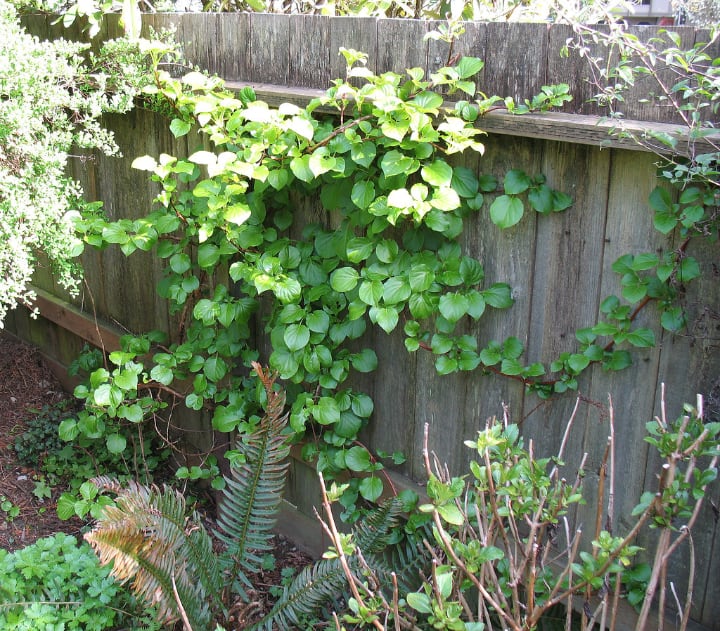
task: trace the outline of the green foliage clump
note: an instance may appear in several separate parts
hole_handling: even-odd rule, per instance
[[[29,284],[41,251],[52,266],[58,283],[73,294],[78,290],[79,269],[73,260],[84,248],[74,231],[74,223],[86,207],[79,184],[68,177],[66,171],[71,150],[97,150],[109,155],[118,154],[118,148],[111,133],[102,126],[100,118],[106,112],[127,112],[147,77],[147,56],[140,51],[140,43],[118,40],[107,44],[99,54],[84,56],[89,46],[60,39],[49,43],[32,37],[20,25],[13,4],[3,0],[0,4],[0,29],[4,34],[0,46],[0,227],[0,327],[8,311],[20,304],[31,305],[34,294]]]
[[[33,416],[26,422],[26,429],[23,434],[17,437],[13,446],[19,461],[27,466],[34,467],[40,464],[44,457],[60,452],[66,444],[58,436],[58,427],[62,421],[75,413],[71,400],[67,399],[53,405],[45,405],[39,410],[35,410]]]
[[[71,535],[59,533],[14,552],[0,551],[0,623],[3,629],[15,629],[19,631],[34,631],[47,628],[73,630],[96,631],[114,628],[120,618],[116,606],[121,603],[121,587],[111,578],[109,568],[102,567],[88,544],[81,544]]]

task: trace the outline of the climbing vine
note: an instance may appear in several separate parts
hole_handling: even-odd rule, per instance
[[[156,66],[154,83],[145,92],[171,114],[170,130],[176,138],[195,133],[206,145],[183,159],[167,155],[137,157],[133,167],[149,172],[161,189],[152,212],[142,219],[109,222],[99,213],[87,214],[77,226],[86,242],[101,248],[116,243],[126,255],[153,248],[164,263],[164,277],[157,290],[177,315],[179,328],[168,341],[161,333],[123,337],[122,350],[109,356],[115,368],[94,371],[89,386],[79,390],[93,418],[102,418],[108,429],[122,423],[138,423],[159,405],[146,391],[153,388],[180,396],[190,409],[211,411],[213,428],[223,433],[252,429],[265,393],[248,368],[259,356],[257,335],[269,338],[269,364],[287,384],[291,428],[297,438],[315,435],[303,448],[304,457],[315,458],[326,478],[345,470],[369,474],[350,482],[347,506],[359,495],[372,502],[383,493],[382,462],[357,440],[373,413],[372,398],[347,386],[352,371],[371,372],[377,367],[377,355],[362,339],[369,325],[388,333],[403,329],[408,352],[431,351],[439,374],[478,369],[518,379],[543,397],[577,387],[577,376],[594,362],[616,371],[632,363],[628,348],[654,345],[652,330],[634,327],[635,314],[645,300],[656,299],[666,305],[662,323],[671,330],[680,327],[673,300],[675,280],[693,277],[692,260],[678,252],[660,260],[646,255],[622,257],[613,268],[623,277],[623,299],[611,296],[601,304],[605,320],[577,332],[579,352],[563,354],[548,366],[522,363],[523,344],[514,336],[479,348],[477,338],[460,332],[462,320],[480,321],[489,310],[508,310],[513,304],[512,289],[503,279],[487,278],[481,261],[465,253],[457,240],[468,218],[483,212],[502,230],[516,225],[528,211],[544,215],[569,209],[573,199],[547,185],[544,176],[512,168],[501,180],[452,163],[454,153],[483,152],[482,133],[473,123],[498,100],[479,93],[473,79],[484,63],[469,56],[426,77],[421,69],[377,75],[366,68],[364,54],[342,48],[348,75],[304,108],[285,103],[275,110],[258,99],[250,87],[233,94],[219,80],[195,71],[176,79]],[[567,86],[552,86],[516,111],[553,108],[569,98]],[[321,219],[313,224],[293,209],[312,202],[322,208]],[[665,197],[658,192],[652,202],[657,212]],[[447,108],[443,96],[458,99],[454,108]],[[697,198],[685,193],[685,203],[700,203]]]

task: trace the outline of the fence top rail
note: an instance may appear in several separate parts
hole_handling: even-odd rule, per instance
[[[478,125],[486,132],[597,146],[604,148],[618,148],[643,151],[655,151],[660,154],[671,153],[668,147],[659,143],[649,144],[654,134],[662,134],[674,138],[677,143],[672,153],[683,156],[716,151],[720,143],[720,130],[711,130],[705,137],[691,138],[687,127],[677,124],[627,120],[617,121],[600,116],[575,114],[560,112],[531,113],[520,115],[512,114],[500,107],[482,115],[478,120]],[[225,86],[232,91],[239,91],[245,87],[252,87],[259,99],[275,107],[285,102],[304,107],[313,99],[323,96],[326,91],[318,89],[258,83],[227,81]],[[315,110],[328,114],[338,114],[335,108],[325,106]],[[446,106],[452,108],[453,102],[445,102]],[[637,139],[642,139],[645,143],[639,143]]]

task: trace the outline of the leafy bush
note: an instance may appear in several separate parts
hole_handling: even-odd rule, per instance
[[[121,599],[121,587],[111,578],[109,568],[102,567],[88,544],[81,544],[71,535],[60,533],[53,536],[41,539],[32,545],[12,553],[0,549],[0,625],[4,629],[16,629],[20,631],[36,631],[40,629],[56,629],[94,631],[113,628],[119,617],[116,605]]]

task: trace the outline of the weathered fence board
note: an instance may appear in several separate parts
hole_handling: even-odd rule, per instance
[[[500,230],[488,220],[486,208],[470,220],[460,240],[464,253],[478,258],[485,267],[485,284],[509,282],[516,302],[508,313],[489,309],[480,321],[462,326],[482,344],[515,335],[527,346],[527,361],[549,361],[575,348],[574,331],[595,324],[603,297],[620,293],[619,278],[610,268],[618,255],[678,248],[655,232],[647,199],[655,183],[655,156],[638,151],[592,146],[568,113],[552,118],[553,134],[567,124],[565,140],[492,134],[484,138],[486,155],[458,156],[455,163],[501,178],[508,169],[520,168],[532,175],[545,173],[549,184],[573,196],[573,208],[547,217],[530,214],[514,229]],[[704,276],[684,296],[690,326],[680,337],[661,333],[653,309],[644,309],[636,321],[655,330],[658,347],[634,352],[635,365],[626,372],[606,374],[597,366],[579,381],[584,402],[579,406],[565,456],[569,478],[587,451],[585,487],[590,491],[589,504],[577,514],[590,535],[595,521],[593,501],[609,429],[607,414],[602,409],[611,393],[615,409],[615,528],[623,529],[642,490],[655,484],[654,462],[644,441],[645,423],[660,411],[660,383],[668,382],[668,414],[674,419],[681,403],[703,392],[715,417],[720,416],[720,254],[716,243],[693,253],[700,261]],[[374,327],[363,340],[375,347],[380,365],[374,374],[353,376],[352,386],[373,396],[376,411],[362,438],[373,449],[404,452],[409,459],[398,470],[415,481],[424,479],[422,449],[424,424],[430,426],[430,447],[459,474],[473,454],[464,446],[491,415],[501,415],[503,403],[540,456],[555,454],[576,402],[575,392],[543,403],[515,380],[475,372],[439,378],[430,353],[407,354],[400,331],[390,336]],[[380,72],[418,66],[430,73],[448,61],[446,44],[422,39],[430,24],[399,20],[246,14],[189,16],[145,15],[145,28],[175,24],[189,60],[233,81],[325,89],[334,77],[344,76],[345,61],[337,52],[339,45],[370,52],[369,67]],[[567,111],[584,114],[598,111],[582,102],[593,93],[584,66],[559,56],[559,47],[570,33],[564,26],[468,24],[466,36],[455,44],[454,53],[477,55],[487,61],[478,83],[484,92],[527,98],[548,82],[567,81],[579,97]],[[100,157],[72,163],[72,172],[91,198],[102,199],[109,216],[135,218],[149,212],[155,190],[143,173],[130,168],[131,159],[144,154],[185,156],[203,144],[197,137],[175,141],[161,116],[145,111],[107,118],[127,160]],[[86,286],[76,305],[103,321],[136,332],[159,328],[174,332],[179,322],[155,293],[161,265],[142,252],[127,259],[115,248],[85,254]],[[697,572],[693,617],[712,629],[720,629],[720,528],[709,505],[694,532]],[[16,312],[7,324],[15,333],[40,345],[46,353],[67,364],[77,353],[86,323],[75,323],[75,336],[62,329],[56,305],[54,319],[29,320],[23,311]],[[312,470],[295,463],[288,487],[290,501],[308,515],[318,498]],[[302,199],[295,205],[299,224],[315,220],[334,225],[315,199]],[[530,135],[542,122],[529,118],[502,122]],[[642,105],[629,104],[628,116],[656,113]],[[55,32],[44,19],[31,20],[37,33]],[[687,555],[671,570],[681,584]],[[51,276],[38,276],[38,285],[56,292]],[[270,350],[258,327],[258,347],[265,358]],[[720,506],[720,492],[715,486],[710,499]],[[208,431],[206,418],[191,427]],[[117,22],[107,27],[107,34],[117,33]],[[679,29],[690,42],[691,31]]]

